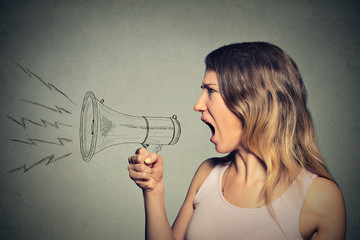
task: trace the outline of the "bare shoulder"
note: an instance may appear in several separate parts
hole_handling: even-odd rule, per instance
[[[213,168],[222,161],[221,160],[220,158],[211,158],[202,162],[199,167],[197,171],[197,174],[203,174],[210,173]]]
[[[221,162],[221,159],[219,158],[211,158],[202,162],[196,172],[193,181],[194,186],[196,193],[210,173],[214,168],[215,166]]]
[[[344,204],[343,196],[341,191],[337,184],[330,180],[320,177],[315,178],[309,189],[308,193],[306,197],[305,204],[316,212],[320,214],[327,214],[330,208],[342,208]]]
[[[346,222],[344,198],[340,189],[337,184],[330,180],[320,177],[314,179],[314,180],[309,189],[304,203],[303,210],[304,217],[307,219],[308,227],[314,234],[314,239],[344,239],[345,235]]]

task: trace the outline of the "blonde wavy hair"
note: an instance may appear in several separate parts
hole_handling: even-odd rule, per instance
[[[311,115],[307,106],[307,92],[297,66],[290,56],[277,46],[264,42],[247,42],[228,45],[215,50],[205,58],[206,70],[214,70],[217,74],[221,94],[228,108],[238,116],[243,124],[243,131],[242,142],[247,149],[264,161],[267,169],[267,179],[262,192],[265,198],[265,203],[271,203],[272,193],[281,179],[287,181],[290,185],[296,178],[300,167],[320,176],[334,181],[327,169],[324,159],[319,150]]]

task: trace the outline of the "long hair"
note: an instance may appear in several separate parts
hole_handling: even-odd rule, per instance
[[[224,46],[211,52],[205,59],[206,69],[215,71],[218,79],[220,92],[228,108],[239,117],[243,124],[242,144],[265,163],[267,170],[267,179],[262,191],[265,198],[265,203],[271,203],[272,193],[281,179],[290,183],[295,180],[300,167],[320,176],[334,181],[327,169],[324,159],[319,150],[311,115],[307,106],[307,92],[297,66],[290,56],[277,46],[264,42],[246,42]]]

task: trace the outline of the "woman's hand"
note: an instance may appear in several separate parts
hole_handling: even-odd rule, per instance
[[[163,189],[163,160],[161,156],[154,153],[149,153],[146,148],[142,147],[135,152],[135,155],[129,157],[128,160],[129,163],[128,168],[130,177],[143,191],[148,192],[152,191],[159,188]]]

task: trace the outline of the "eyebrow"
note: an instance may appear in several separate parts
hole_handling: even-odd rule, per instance
[[[203,87],[207,88],[212,85],[217,86],[219,85],[213,83],[205,84],[204,83],[200,86],[203,88]]]

